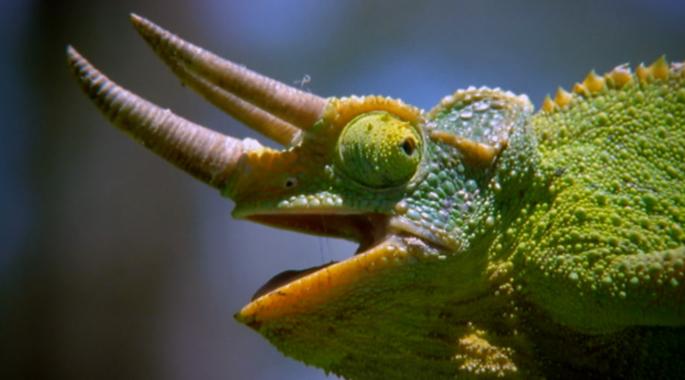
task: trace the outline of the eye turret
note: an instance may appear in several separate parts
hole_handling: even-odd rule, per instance
[[[336,163],[339,168],[354,180],[364,185],[374,188],[383,188],[397,186],[409,181],[416,171],[421,160],[423,143],[419,132],[414,126],[386,112],[378,111],[359,115],[348,123],[343,130],[338,141]]]

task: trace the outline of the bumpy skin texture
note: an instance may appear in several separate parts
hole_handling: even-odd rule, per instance
[[[641,66],[634,75],[622,66],[602,77],[592,74],[575,86],[573,94],[560,90],[554,100],[546,99],[542,110],[534,115],[527,98],[491,89],[467,89],[445,98],[438,107],[414,121],[423,138],[423,156],[416,174],[406,185],[379,193],[377,201],[355,202],[355,193],[332,185],[321,185],[350,209],[389,216],[382,241],[356,257],[294,282],[252,302],[236,318],[259,331],[287,355],[350,379],[387,378],[563,378],[581,375],[608,378],[675,377],[685,370],[679,355],[685,341],[685,231],[685,81],[682,66],[668,67],[662,58],[647,68]],[[474,150],[439,135],[456,135],[494,149],[494,160],[480,163]],[[344,100],[334,100],[321,125],[331,125],[350,109]],[[336,140],[340,128],[329,136]]]
[[[276,275],[235,318],[258,331],[288,356],[350,379],[552,378],[676,378],[685,373],[685,364],[680,355],[685,346],[685,72],[681,63],[669,66],[663,58],[632,73],[623,65],[600,77],[592,72],[570,92],[561,89],[535,113],[528,98],[496,89],[470,88],[446,97],[428,114],[395,99],[374,96],[323,99],[266,79],[178,39],[146,20],[133,15],[134,24],[184,81],[216,104],[225,105],[257,129],[285,145],[283,150],[264,148],[252,140],[239,140],[207,131],[120,88],[97,71],[71,47],[68,51],[69,62],[84,88],[115,125],[139,139],[162,156],[211,184],[235,201],[234,216],[277,227],[359,241],[358,253],[343,262]],[[276,122],[278,114],[295,123]]]

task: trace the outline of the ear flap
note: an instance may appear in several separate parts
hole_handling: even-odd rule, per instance
[[[429,136],[433,141],[447,145],[458,150],[465,164],[475,168],[482,168],[489,167],[501,151],[507,146],[510,132],[516,124],[523,123],[532,112],[533,106],[525,95],[517,96],[510,92],[505,92],[498,89],[479,88],[481,89],[470,88],[466,90],[461,90],[450,96],[444,97],[439,106],[430,111],[427,116],[430,125]]]

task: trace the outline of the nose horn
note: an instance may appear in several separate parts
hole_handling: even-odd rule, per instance
[[[250,139],[240,140],[211,130],[191,122],[149,102],[119,86],[96,69],[70,45],[67,49],[67,58],[68,64],[85,92],[108,119],[117,127],[158,155],[204,182],[220,190],[236,171],[239,159],[245,151],[259,147],[257,142]]]

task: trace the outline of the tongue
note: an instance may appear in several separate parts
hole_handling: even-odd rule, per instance
[[[252,301],[286,284],[294,281],[309,274],[319,270],[336,263],[336,261],[332,261],[322,265],[300,270],[288,270],[280,273],[274,276],[266,283],[258,289],[251,299]]]

